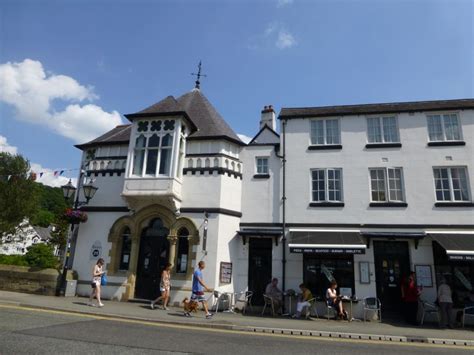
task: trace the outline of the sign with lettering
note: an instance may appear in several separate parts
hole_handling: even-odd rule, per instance
[[[345,248],[317,248],[309,247],[305,248],[295,247],[290,247],[290,252],[292,253],[296,253],[319,254],[365,254],[365,248],[349,248],[351,249]]]
[[[231,283],[232,275],[232,263],[228,262],[221,262],[220,265],[220,283]]]
[[[92,246],[91,248],[90,255],[90,260],[97,260],[101,257],[102,251],[101,242],[99,241],[95,241]]]
[[[448,255],[449,260],[469,261],[474,261],[474,255]]]

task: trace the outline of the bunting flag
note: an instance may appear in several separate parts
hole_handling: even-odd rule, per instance
[[[40,179],[42,177],[44,173],[42,172],[40,172]]]
[[[57,176],[58,172],[59,171],[54,171],[54,176]]]
[[[61,170],[59,175],[61,176],[64,172],[64,170]]]
[[[29,179],[34,180],[40,179],[41,178],[45,175],[47,175],[51,174],[55,177],[59,178],[60,176],[64,176],[66,172],[71,172],[81,170],[77,168],[75,169],[61,169],[49,171],[36,171],[30,170],[28,173]],[[14,174],[10,174],[8,175],[0,175],[0,179],[4,179],[7,178],[8,182],[12,177],[19,176],[24,176],[22,175]]]

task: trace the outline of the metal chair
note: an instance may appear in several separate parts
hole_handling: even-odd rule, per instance
[[[215,313],[217,313],[219,309],[219,304],[220,304],[222,300],[226,299],[227,295],[218,291],[214,291],[213,294],[213,302],[211,308],[212,309],[216,308],[215,309]]]
[[[434,304],[426,301],[420,301],[422,309],[422,315],[420,323],[422,326],[425,318],[425,315],[435,314],[439,325],[440,322],[439,311],[438,307]]]
[[[380,323],[382,320],[381,313],[381,309],[382,305],[379,299],[375,297],[367,297],[363,299],[364,320],[365,322],[366,320],[366,316],[367,312],[374,311],[377,315]]]
[[[253,292],[251,291],[242,291],[244,292],[237,293],[236,296],[235,304],[239,303],[237,302],[243,303],[242,312],[244,315],[246,312],[248,306],[252,312],[252,306],[251,301],[253,294]]]
[[[467,306],[469,307],[465,307],[462,312],[462,325],[463,329],[465,325],[465,318],[468,317],[473,317],[474,319],[474,306]],[[468,311],[467,313],[465,312]]]
[[[271,311],[273,317],[274,315],[275,317],[275,312],[273,299],[270,297],[264,294],[263,297],[264,301],[264,305],[263,310],[261,315],[263,316],[266,308],[268,306]]]
[[[330,317],[330,311],[334,312],[333,313],[334,318],[336,318],[337,314],[337,310],[331,305],[330,306],[329,300],[326,299],[327,318],[329,321]]]
[[[305,306],[303,309],[305,312],[305,318],[309,320],[310,316],[314,316],[314,315],[319,318],[316,305],[316,298],[313,298],[309,300],[308,301],[310,305],[309,306]]]

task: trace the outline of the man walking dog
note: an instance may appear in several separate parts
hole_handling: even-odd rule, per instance
[[[204,290],[210,291],[203,281],[202,271],[205,267],[205,261],[199,261],[198,268],[194,271],[192,285],[192,294],[190,302],[201,302],[201,303],[206,314],[206,319],[211,319],[212,315],[209,311],[207,301],[204,295]],[[191,316],[189,312],[185,312],[185,316]]]

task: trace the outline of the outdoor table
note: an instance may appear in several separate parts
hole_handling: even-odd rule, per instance
[[[343,297],[340,299],[344,302],[349,302],[350,304],[350,317],[348,320],[349,322],[356,321],[360,321],[362,320],[353,317],[353,304],[354,302],[357,303],[359,302],[359,299],[355,299],[351,297]]]
[[[298,295],[298,294],[293,292],[289,293],[288,292],[284,292],[283,295],[286,298],[288,298],[288,302],[289,304],[288,311],[285,313],[281,315],[285,316],[291,316],[292,314],[292,299],[297,297]]]

